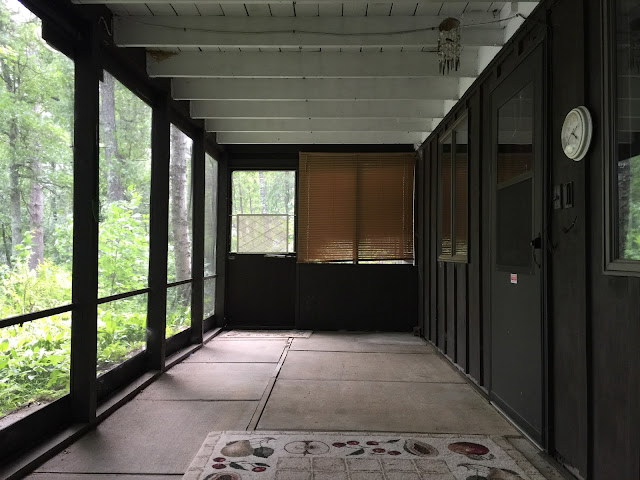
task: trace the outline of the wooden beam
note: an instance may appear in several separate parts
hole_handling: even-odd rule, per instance
[[[408,100],[459,99],[459,79],[447,77],[432,77],[425,79],[259,79],[175,79],[172,83],[172,95],[175,100]]]
[[[191,343],[196,344],[203,343],[203,327],[204,314],[203,297],[204,255],[205,232],[205,131],[201,130],[193,137],[192,159],[192,173],[191,177],[192,189],[192,264],[191,268],[192,274],[191,323]]]
[[[272,4],[281,5],[290,5],[294,3],[297,5],[341,5],[344,3],[357,4],[361,4],[377,3],[370,0],[283,0],[197,0],[197,3],[206,5],[229,4],[236,5],[240,4],[253,5],[263,5]],[[129,5],[144,4],[193,4],[195,0],[72,0],[72,3],[81,4]],[[442,4],[444,0],[393,0],[394,4],[408,5],[425,4]],[[457,3],[486,4],[492,3],[485,0],[467,0]]]
[[[161,96],[154,106],[152,117],[152,157],[151,180],[150,215],[150,235],[149,282],[150,292],[148,298],[147,337],[147,353],[150,370],[164,370],[166,351],[166,314],[167,280],[168,232],[170,140],[170,128],[168,98]]]
[[[71,379],[70,383],[71,401],[71,413],[75,423],[95,423],[97,403],[97,384],[96,380],[97,356],[97,313],[98,279],[99,155],[98,131],[100,106],[99,99],[99,76],[102,71],[98,69],[95,56],[98,52],[98,39],[95,29],[85,37],[85,43],[76,51],[75,64],[74,135],[73,234],[72,302],[76,307],[72,313],[71,338]]]
[[[150,77],[197,78],[325,78],[329,77],[352,78],[384,77],[389,78],[441,76],[437,54],[433,52],[362,52],[358,53],[334,52],[182,52],[170,56],[164,53],[156,54],[152,53],[147,55],[147,69]],[[478,49],[466,49],[461,57],[461,69],[449,73],[447,77],[474,77],[478,75]]]
[[[313,118],[317,119],[336,118],[408,118],[412,119],[444,117],[444,102],[436,100],[349,101],[232,101],[216,100],[218,101],[191,101],[191,116],[195,119],[252,119],[293,119],[300,118],[304,119]]]
[[[114,18],[114,40],[118,46],[157,48],[186,47],[252,48],[269,47],[274,48],[327,47],[417,47],[436,48],[439,39],[437,27],[445,17],[393,17],[294,17],[156,16],[122,16]],[[462,28],[463,42],[466,47],[499,46],[504,44],[504,32],[499,22],[487,25]],[[495,21],[494,16],[483,14],[470,14],[464,18],[467,25]]]
[[[406,144],[417,145],[421,144],[430,132],[374,132],[370,131],[354,132],[345,132],[337,131],[335,132],[280,132],[276,133],[266,132],[238,132],[218,133],[217,138],[218,144],[296,144],[300,145],[309,144]]]
[[[206,131],[217,132],[304,132],[308,131],[315,132],[379,131],[400,132],[432,131],[433,119],[334,119],[289,119],[285,120],[279,119],[211,119],[206,121]]]

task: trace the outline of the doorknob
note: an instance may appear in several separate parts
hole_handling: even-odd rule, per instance
[[[535,249],[541,249],[542,247],[542,239],[540,234],[530,242],[531,247]]]

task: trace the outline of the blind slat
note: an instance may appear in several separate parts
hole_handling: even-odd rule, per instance
[[[300,153],[298,213],[298,261],[302,263],[368,260],[413,260],[413,191],[415,154],[348,154]]]

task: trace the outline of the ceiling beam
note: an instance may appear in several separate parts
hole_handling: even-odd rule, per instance
[[[251,48],[268,47],[272,48],[373,47],[417,47],[436,48],[438,41],[437,27],[444,17],[400,17],[234,17],[212,16],[201,17],[181,16],[116,16],[114,20],[114,38],[117,46],[156,48],[190,47]],[[488,26],[463,28],[462,35],[464,47],[488,46],[499,46],[504,44],[504,31],[497,22]],[[493,16],[480,13],[464,16],[468,24],[495,20]]]
[[[191,101],[191,116],[195,119],[310,119],[345,118],[358,119],[367,118],[394,119],[398,118],[417,119],[444,117],[444,106],[442,101],[434,100],[427,100],[417,101],[413,100],[373,101],[223,101]]]
[[[384,77],[391,78],[440,76],[438,58],[435,52],[362,52],[358,53],[322,52],[263,52],[259,53],[239,52],[180,52],[170,56],[166,52],[157,53],[151,52],[147,57],[147,72],[152,77],[195,78],[325,78],[330,77],[351,78]],[[460,70],[449,72],[448,77],[475,77],[478,73],[478,49],[466,49],[462,54]]]
[[[224,132],[216,134],[216,139],[219,144],[343,144],[404,144],[419,145],[426,139],[430,132],[374,132],[370,131],[360,132],[339,132],[280,132],[276,133],[264,132]]]
[[[407,100],[458,99],[459,79],[446,77],[430,77],[425,79],[386,79],[223,79],[173,79],[172,84],[173,98],[177,100]]]
[[[367,131],[407,132],[426,131],[431,131],[433,127],[433,119],[337,119],[332,119],[212,119],[206,120],[205,125],[206,130],[212,132],[304,132]]]
[[[264,0],[197,0],[197,4],[234,4],[232,5],[245,4],[249,5],[284,4],[289,5],[293,3],[300,4],[323,5],[340,5],[344,3],[359,4],[377,3],[370,0],[294,0]],[[80,4],[120,4],[124,5],[133,4],[193,4],[195,0],[72,0],[73,3]],[[421,4],[440,4],[444,0],[393,0],[394,4],[412,5]],[[490,3],[485,0],[467,0],[463,1],[458,1],[458,3],[472,4],[479,3],[485,4]]]

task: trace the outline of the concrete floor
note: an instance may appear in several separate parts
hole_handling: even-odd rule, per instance
[[[54,479],[81,480],[177,480],[184,473],[209,431],[254,429],[259,430],[378,431],[518,435],[517,431],[425,342],[408,334],[315,333],[308,339],[215,339],[168,372],[91,432],[44,465],[28,478],[36,480]]]

